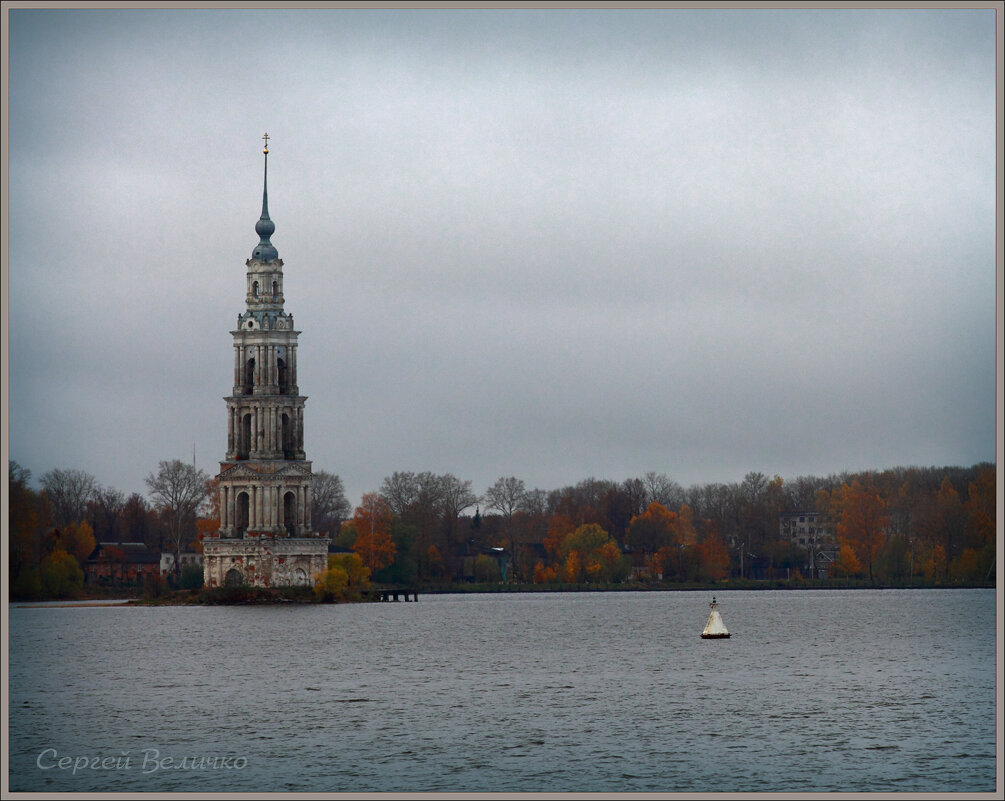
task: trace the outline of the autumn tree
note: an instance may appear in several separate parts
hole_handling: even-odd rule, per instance
[[[713,581],[720,581],[729,577],[730,558],[728,549],[717,532],[709,532],[696,548],[697,558],[697,567],[702,576]]]
[[[360,505],[356,508],[353,521],[356,532],[356,538],[352,546],[353,550],[360,555],[364,565],[374,573],[393,563],[395,554],[395,545],[391,537],[392,514],[390,504],[379,493],[367,493],[362,496]]]
[[[547,552],[554,558],[558,558],[558,553],[563,541],[576,529],[576,525],[569,516],[561,513],[556,513],[550,518],[548,528],[543,543]]]
[[[344,599],[346,589],[348,585],[348,575],[342,567],[331,563],[330,555],[328,568],[315,577],[314,594],[318,601],[329,603],[340,602]]]
[[[571,582],[587,581],[594,582],[622,581],[628,572],[627,562],[623,558],[617,545],[609,533],[597,524],[585,524],[578,527],[564,538],[558,549],[558,556],[562,561],[565,580]]]
[[[937,541],[943,546],[947,559],[951,561],[957,557],[961,549],[966,515],[961,499],[951,480],[946,475],[943,479],[936,497],[936,529],[934,533]]]
[[[558,568],[553,565],[546,565],[542,562],[538,561],[534,566],[533,577],[534,583],[549,583],[558,581]]]
[[[988,468],[981,471],[975,480],[970,483],[968,489],[969,496],[964,509],[966,517],[966,529],[965,540],[968,547],[974,550],[978,557],[977,574],[982,577],[990,577],[995,565],[996,553],[995,549],[996,541],[995,523],[996,519],[996,472],[994,468]]]
[[[169,541],[174,557],[174,570],[176,579],[180,576],[181,554],[183,547],[194,528],[195,513],[206,498],[208,475],[203,471],[176,459],[160,462],[158,472],[149,474],[146,480],[153,503],[168,525]]]
[[[849,543],[846,542],[840,546],[834,565],[835,571],[841,575],[851,577],[859,576],[863,571],[863,567],[854,547]]]
[[[426,561],[429,577],[441,579],[446,578],[446,566],[439,549],[435,544],[428,546],[426,554]]]
[[[215,535],[220,530],[221,518],[219,482],[218,476],[206,480],[205,495],[204,500],[199,508],[195,523],[197,540],[194,547],[197,553],[202,553],[202,542],[206,537]]]
[[[363,592],[370,587],[370,571],[357,553],[350,554],[329,554],[326,570],[315,577],[314,593],[318,600],[329,603],[336,602],[359,601]]]
[[[13,583],[21,572],[33,571],[33,576],[25,579],[27,586],[34,587],[38,582],[38,570],[42,557],[40,540],[36,535],[43,522],[44,516],[43,502],[30,486],[31,472],[11,459],[8,466],[8,488],[9,560],[8,564],[9,578]]]
[[[610,539],[595,551],[596,562],[600,567],[598,574],[599,578],[606,582],[620,582],[625,580],[630,572],[630,566],[628,560],[622,553],[620,548],[615,540]]]
[[[75,558],[65,550],[58,548],[49,553],[43,560],[40,573],[41,579],[41,588],[45,597],[59,598],[72,597],[82,588],[84,576],[82,569]]]
[[[578,583],[582,581],[583,575],[583,568],[581,556],[579,550],[571,550],[565,557],[563,565],[562,574],[564,581],[568,583]]]
[[[848,545],[854,552],[861,566],[868,574],[870,582],[874,581],[873,565],[884,543],[889,520],[885,512],[885,503],[872,486],[855,479],[850,486],[846,484],[842,486],[837,502],[839,512],[837,528],[838,541],[841,546]]]
[[[93,530],[87,521],[83,519],[80,523],[66,525],[60,529],[57,547],[67,552],[76,558],[81,567],[96,548],[96,540],[93,534]]]
[[[651,557],[662,548],[670,545],[678,522],[678,515],[657,502],[652,502],[643,514],[632,519],[629,526],[626,540],[633,550],[641,554],[644,562],[652,562]]]

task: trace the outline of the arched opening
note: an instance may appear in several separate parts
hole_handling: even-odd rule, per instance
[[[247,492],[242,492],[237,496],[236,503],[236,509],[235,532],[238,536],[243,536],[248,529],[249,523],[250,500]]]
[[[295,532],[296,516],[296,499],[293,492],[288,492],[284,494],[283,503],[283,523],[288,536],[294,536]]]
[[[307,574],[302,568],[296,568],[292,576],[292,584],[295,586],[307,586],[309,582]]]
[[[278,294],[278,282],[273,280],[272,285],[272,293],[273,299],[277,298]]]
[[[255,280],[252,285],[252,294],[255,299],[259,296],[259,283]]]
[[[246,394],[252,394],[255,383],[255,359],[252,358],[247,361],[245,376],[245,385],[244,390]]]
[[[227,587],[241,587],[244,583],[243,574],[236,568],[231,568],[225,575],[224,585]]]
[[[294,458],[292,437],[291,422],[289,415],[285,413],[282,416],[282,448],[285,459],[290,460]]]
[[[237,459],[248,459],[250,456],[251,432],[251,413],[246,413],[242,418],[239,438]]]
[[[285,361],[281,358],[277,359],[278,374],[279,390],[281,394],[286,394],[288,390],[288,386],[287,369]]]

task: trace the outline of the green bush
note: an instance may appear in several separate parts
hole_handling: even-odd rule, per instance
[[[204,571],[202,565],[193,564],[189,564],[182,569],[179,584],[179,588],[187,590],[203,588],[204,578]]]
[[[75,558],[64,550],[57,548],[44,558],[42,563],[40,579],[42,592],[47,598],[63,598],[75,596],[83,586],[84,575],[83,571]]]

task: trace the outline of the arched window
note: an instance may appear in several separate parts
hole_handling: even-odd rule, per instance
[[[251,443],[251,414],[247,413],[242,417],[240,434],[238,446],[238,459],[247,459],[250,457]]]
[[[283,503],[283,520],[288,536],[294,536],[296,528],[296,499],[293,492],[288,492],[284,494]]]
[[[272,285],[272,294],[274,300],[278,295],[278,282],[273,280]]]
[[[245,385],[244,389],[246,394],[252,394],[254,390],[255,378],[255,359],[253,358],[248,360],[246,367],[245,380]]]
[[[250,500],[247,492],[240,492],[237,498],[236,507],[236,533],[241,536],[246,532],[249,526],[249,522]]]
[[[252,293],[253,297],[257,298],[259,294],[259,283],[255,280],[252,285]]]
[[[289,415],[284,413],[281,420],[282,428],[282,448],[285,459],[289,460],[294,458],[292,437],[291,422]]]
[[[277,359],[278,374],[279,392],[282,394],[286,394],[288,390],[288,386],[287,369],[285,361],[281,358]]]

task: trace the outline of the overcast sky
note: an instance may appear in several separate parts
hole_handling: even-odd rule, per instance
[[[286,306],[300,331],[298,364],[308,459],[342,478],[352,504],[394,471],[451,472],[480,492],[503,475],[547,491],[591,477],[619,480],[661,471],[683,484],[739,481],[750,470],[786,478],[907,465],[966,465],[995,460],[995,11],[817,10],[796,11],[363,11],[13,11],[9,19],[9,456],[38,476],[55,467],[87,470],[103,485],[146,494],[144,479],[164,459],[192,460],[213,475],[226,449],[226,397],[234,382],[232,338],[261,207],[263,132],[270,135],[269,208],[284,269]]]

